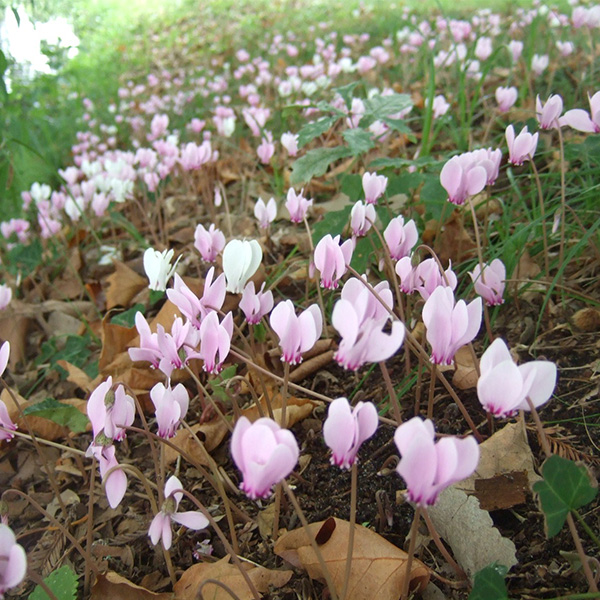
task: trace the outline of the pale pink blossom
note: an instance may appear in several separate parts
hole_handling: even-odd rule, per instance
[[[359,402],[352,410],[347,399],[342,397],[331,402],[328,409],[328,415],[323,425],[323,434],[326,445],[332,450],[331,463],[347,470],[356,462],[358,451],[362,443],[374,435],[378,425],[378,416],[377,409],[372,402]]]
[[[169,123],[169,119],[168,115],[164,114],[155,114],[151,122],[151,133],[148,137],[149,140],[155,140],[165,134],[167,130]]]
[[[495,96],[498,106],[499,111],[503,113],[508,111],[515,103],[518,96],[518,92],[517,88],[513,86],[509,87],[501,87],[501,86],[496,89]]]
[[[569,41],[565,42],[559,40],[555,43],[557,48],[562,57],[566,57],[570,55],[574,52],[575,48],[573,42]]]
[[[600,133],[600,90],[590,97],[588,94],[588,99],[590,107],[590,112],[580,109],[572,109],[566,112],[559,120],[559,126],[568,126],[579,131],[591,133]]]
[[[477,385],[478,398],[485,409],[496,417],[506,417],[514,414],[519,410],[531,410],[526,398],[529,397],[536,408],[548,401],[552,394],[556,383],[557,371],[556,366],[553,362],[539,360],[530,362],[517,366],[513,360],[507,345],[501,338],[497,338],[482,355],[480,362],[480,375]]]
[[[353,206],[351,212],[351,227],[354,236],[359,237],[365,236],[375,221],[376,217],[375,208],[373,204],[366,204],[359,200]]]
[[[475,49],[475,55],[479,61],[483,61],[487,60],[492,53],[493,50],[491,38],[487,37],[480,37],[477,41]]]
[[[203,320],[200,327],[200,350],[196,356],[204,361],[203,369],[207,372],[215,374],[222,370],[222,364],[229,353],[233,331],[233,316],[229,311],[220,323],[217,312],[210,312]]]
[[[487,305],[492,306],[499,305],[504,303],[503,295],[505,286],[506,270],[503,262],[499,259],[494,259],[489,265],[484,263],[482,271],[479,264],[476,265],[473,271],[469,273],[474,283],[475,292],[485,300]]]
[[[275,146],[272,140],[272,136],[271,132],[266,132],[265,136],[262,137],[261,144],[257,148],[257,154],[262,164],[269,164],[270,161],[275,151]]]
[[[129,348],[128,353],[132,361],[146,361],[151,363],[152,368],[158,368],[162,356],[162,352],[158,342],[157,334],[152,332],[149,325],[141,311],[137,311],[135,317],[135,323],[139,336],[139,348]]]
[[[168,439],[174,436],[181,420],[185,418],[189,405],[189,394],[186,388],[182,384],[178,384],[173,388],[165,386],[161,381],[153,386],[150,392],[150,396],[155,408],[155,415],[158,428],[158,435],[164,439]]]
[[[316,268],[320,273],[321,286],[327,289],[334,289],[338,287],[339,280],[347,270],[347,268],[351,261],[353,250],[353,244],[352,240],[348,240],[342,244],[339,235],[334,238],[330,234],[326,234],[317,244],[314,251],[314,263]]]
[[[101,478],[104,485],[107,499],[110,507],[114,509],[118,507],[126,492],[127,488],[127,478],[123,469],[119,468],[119,464],[115,455],[115,447],[108,439],[107,441],[100,444],[92,443],[88,449],[86,455],[95,457],[98,462]],[[107,473],[113,469],[110,474]]]
[[[400,215],[390,220],[390,221],[383,233],[391,258],[398,260],[406,256],[409,256],[418,239],[418,234],[415,222],[411,219],[405,223],[403,216]]]
[[[457,278],[450,263],[447,269],[442,273],[437,261],[433,258],[426,259],[422,261],[417,265],[413,266],[411,257],[407,256],[400,259],[396,264],[396,272],[400,279],[400,288],[404,293],[411,294],[417,291],[425,301],[426,301],[437,287],[448,287],[452,290],[456,289],[457,282]]]
[[[291,157],[296,157],[298,150],[298,134],[292,134],[291,132],[287,132],[281,135],[281,143]]]
[[[10,303],[12,299],[12,290],[9,286],[5,284],[0,284],[0,310],[5,310]]]
[[[387,177],[376,173],[364,172],[362,179],[362,184],[365,197],[365,202],[368,204],[375,204],[380,197],[385,193],[388,181]]]
[[[472,153],[468,152],[453,157],[445,163],[440,174],[440,179],[441,185],[445,188],[448,193],[448,200],[454,204],[459,205],[464,204],[467,198],[481,192],[487,183],[488,175],[486,170],[475,158]]]
[[[449,486],[470,476],[475,470],[479,461],[479,447],[472,435],[462,439],[455,436],[444,437],[436,443],[434,427],[431,419],[424,420],[420,417],[414,417],[398,427],[393,438],[401,457],[396,470],[406,483],[408,499],[422,507],[433,505],[442,491]]]
[[[303,196],[303,189],[297,194],[293,188],[289,188],[287,195],[287,199],[285,205],[290,214],[290,220],[295,223],[301,223],[305,217],[308,209],[313,203],[313,199],[308,199]]]
[[[516,137],[512,124],[507,127],[505,134],[509,151],[509,163],[516,165],[522,165],[524,161],[531,159],[535,153],[537,146],[539,134],[538,132],[532,135],[529,132],[526,125]]]
[[[537,119],[541,129],[548,129],[557,128],[560,126],[559,119],[563,109],[563,101],[561,95],[555,94],[557,95],[550,95],[547,101],[543,105],[538,95],[536,98],[536,111]]]
[[[261,197],[256,202],[254,209],[254,215],[259,222],[259,227],[262,229],[268,229],[270,223],[275,220],[277,212],[277,205],[275,199],[271,198],[266,204]]]
[[[549,59],[548,55],[542,55],[534,54],[532,58],[531,64],[531,68],[533,72],[534,72],[536,76],[540,76],[547,68],[549,64]]]
[[[476,336],[480,329],[482,317],[482,301],[480,296],[467,305],[463,300],[455,301],[454,294],[450,287],[439,286],[433,291],[423,307],[422,318],[426,328],[426,337],[432,349],[431,361],[436,364],[451,365],[455,354],[459,348],[471,342]]]
[[[523,47],[523,42],[515,40],[511,40],[508,45],[508,48],[511,54],[512,60],[515,64],[519,59],[522,53]]]
[[[3,523],[0,526],[0,598],[4,598],[4,594],[10,589],[18,586],[23,580],[27,572],[27,559],[25,551],[22,546],[17,543],[15,535],[10,527]]]
[[[126,436],[126,428],[132,426],[135,415],[135,403],[133,398],[125,392],[125,388],[120,384],[113,390],[112,376],[109,376],[106,380],[97,386],[91,394],[87,403],[87,413],[92,425],[94,439],[102,432],[106,438],[117,441],[123,440]]]
[[[231,441],[231,454],[236,467],[242,472],[243,480],[239,487],[252,499],[265,498],[271,494],[271,488],[290,474],[297,463],[299,455],[299,448],[294,436],[288,429],[282,429],[274,420],[267,418],[260,418],[252,424],[246,417],[242,417],[236,422]]]
[[[200,530],[208,527],[209,521],[201,512],[197,511],[176,512],[183,497],[183,487],[179,479],[172,475],[165,483],[164,492],[164,502],[159,513],[154,517],[148,530],[148,534],[153,544],[157,545],[160,539],[165,550],[171,549],[172,541],[172,534],[171,523],[172,521],[193,530]]]
[[[450,108],[450,104],[446,100],[445,95],[436,95],[434,98],[432,107],[433,109],[433,118],[436,119],[446,114]]]
[[[274,303],[273,294],[271,290],[264,292],[265,283],[263,282],[260,291],[256,292],[254,282],[250,281],[245,287],[239,305],[240,309],[244,312],[246,319],[249,324],[258,324],[264,316],[272,310]]]
[[[270,324],[273,331],[277,334],[282,351],[282,360],[293,365],[302,361],[302,354],[312,348],[321,335],[323,326],[323,318],[320,308],[315,304],[311,305],[299,315],[297,315],[292,301],[288,299],[279,303],[270,313]]]
[[[156,340],[161,353],[161,356],[158,367],[170,379],[173,369],[183,369],[191,359],[201,357],[196,349],[200,340],[200,336],[198,330],[194,328],[189,321],[184,324],[182,319],[178,317],[173,322],[170,333],[167,333],[161,324],[157,324]]]
[[[202,224],[198,224],[195,230],[194,237],[194,246],[198,251],[205,262],[214,262],[218,254],[222,251],[225,246],[225,237],[221,230],[217,229],[214,223],[211,223],[208,230]]]

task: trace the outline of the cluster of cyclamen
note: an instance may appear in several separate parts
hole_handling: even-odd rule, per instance
[[[445,437],[436,443],[433,422],[416,417],[397,427],[394,440],[402,457],[396,469],[406,482],[408,499],[422,507],[434,504],[441,491],[450,485],[467,477],[475,471],[479,457],[479,448],[473,436],[462,439],[452,436]],[[252,499],[270,496],[273,486],[291,473],[299,459],[299,448],[293,435],[289,430],[283,429],[272,419],[262,418],[252,423],[243,416],[238,421],[232,435],[231,452],[235,464],[242,473],[243,478],[240,488]],[[356,461],[359,449],[362,443],[374,435],[378,424],[378,416],[375,404],[359,402],[352,410],[346,398],[338,398],[331,403],[323,427],[323,434],[325,442],[332,452],[331,463],[348,470]]]

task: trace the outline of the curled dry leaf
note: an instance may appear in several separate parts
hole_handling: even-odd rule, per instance
[[[497,562],[509,568],[517,563],[515,544],[510,540],[502,536],[498,530],[493,526],[493,522],[488,512],[480,508],[478,500],[473,496],[468,496],[461,490],[453,486],[441,492],[437,504],[427,509],[438,533],[450,546],[457,562],[472,580],[476,572],[493,563]]]
[[[397,600],[406,575],[407,554],[373,531],[357,524],[355,528],[352,567],[348,588],[348,598],[355,600]],[[311,532],[315,535],[325,562],[329,570],[337,593],[341,594],[344,582],[350,526],[349,522],[335,518],[330,518],[325,521],[314,523],[309,526]],[[311,578],[324,582],[324,576],[304,528],[285,533],[275,544],[274,552],[295,566],[304,568]],[[421,593],[429,581],[429,570],[423,563],[415,559],[412,563],[410,575],[410,589]]]
[[[109,572],[104,575],[99,574],[96,581],[91,591],[91,600],[173,600],[173,593],[156,593],[134,584],[123,577],[114,572]]]
[[[284,426],[288,428],[311,415],[315,407],[320,406],[322,402],[317,401],[306,398],[300,398],[293,396],[288,396],[286,406],[286,423]],[[270,396],[272,410],[275,421],[281,424],[281,403],[282,397],[280,393]],[[243,410],[242,414],[248,418],[252,422],[262,417],[256,405],[254,404],[248,408]],[[267,404],[264,396],[261,396],[260,403],[264,414],[268,416]]]
[[[148,286],[148,281],[125,264],[119,261],[115,261],[115,271],[105,279],[108,285],[106,292],[106,308],[109,310],[117,306],[128,307],[132,299],[143,289]]]
[[[177,600],[196,600],[200,586],[207,580],[216,580],[226,585],[241,600],[252,600],[254,597],[238,567],[229,563],[230,557],[226,556],[215,563],[202,563],[194,565],[186,570],[174,587]],[[243,566],[259,593],[267,593],[270,587],[280,588],[288,582],[292,575],[292,570],[273,570],[244,563]],[[231,595],[223,588],[212,583],[208,583],[202,587],[203,598],[214,600],[231,600]]]
[[[464,390],[470,389],[476,387],[479,376],[477,370],[474,360],[473,353],[469,346],[464,346],[456,352],[454,359],[456,369],[452,379],[453,385],[459,389]]]

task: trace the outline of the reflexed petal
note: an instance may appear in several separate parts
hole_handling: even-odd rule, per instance
[[[340,458],[344,457],[353,445],[356,436],[355,425],[355,420],[353,416],[347,398],[338,398],[329,405],[328,414],[323,426],[323,436],[326,444],[332,451],[335,457]]]
[[[556,384],[557,370],[555,363],[547,361],[532,361],[518,367],[522,375],[523,379],[529,379],[532,373],[534,373],[530,389],[527,394],[536,408],[548,401],[552,395]],[[528,411],[529,406],[525,398],[519,407]]]
[[[21,545],[15,543],[10,550],[8,557],[8,563],[4,569],[2,585],[7,588],[13,588],[20,584],[23,580],[27,571],[27,559],[25,551]]]
[[[477,384],[478,398],[485,409],[497,416],[504,416],[509,414],[518,407],[523,398],[523,380],[518,366],[510,359],[499,363],[484,373],[483,368]]]
[[[203,529],[209,526],[209,521],[203,514],[197,511],[185,511],[187,512],[175,513],[170,516],[172,520],[190,529],[197,530]]]
[[[251,422],[246,417],[242,416],[238,420],[234,428],[231,439],[231,451],[232,457],[237,467],[244,473],[245,468],[245,460],[246,456],[243,447],[243,440],[245,432],[251,427]]]
[[[0,378],[3,375],[9,360],[10,352],[10,343],[7,341],[2,344],[0,348]]]
[[[148,530],[148,533],[153,545],[157,545],[160,539],[161,539],[164,519],[168,520],[168,516],[163,513],[164,512],[160,512],[155,515]]]
[[[505,342],[500,338],[496,338],[483,354],[480,360],[480,371],[482,376],[486,374],[494,367],[500,363],[506,361],[513,361],[509,350]]]

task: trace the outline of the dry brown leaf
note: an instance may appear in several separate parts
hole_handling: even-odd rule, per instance
[[[10,349],[9,368],[14,368],[16,364],[25,358],[26,338],[30,320],[24,316],[21,316],[19,308],[26,306],[18,300],[12,300],[9,306],[1,313],[0,324],[0,340],[6,341],[10,342]]]
[[[128,328],[117,324],[110,323],[111,314],[107,313],[103,319],[101,331],[102,349],[99,361],[99,368],[101,371],[114,360],[119,354],[124,353],[131,342],[135,338],[140,338],[135,327]]]
[[[476,247],[475,243],[464,227],[464,223],[462,215],[459,211],[454,211],[448,221],[439,228],[437,221],[429,221],[426,225],[426,229],[423,234],[423,241],[434,247],[443,265],[448,264],[450,260],[455,264],[459,263],[467,257],[473,256],[473,251]]]
[[[125,264],[119,261],[115,261],[115,271],[105,279],[108,285],[106,292],[106,308],[109,310],[117,306],[128,307],[132,299],[143,289],[148,285],[147,279],[141,276]]]
[[[198,463],[205,466],[209,466],[205,451],[210,452],[216,448],[223,440],[228,430],[227,426],[222,419],[218,418],[207,423],[203,423],[194,425],[190,428],[200,439],[205,450],[199,446],[193,435],[186,429],[180,429],[171,441],[177,448],[193,457]],[[165,458],[168,464],[173,463],[176,459],[181,454],[169,446],[165,447]]]
[[[136,585],[114,572],[109,572],[104,575],[100,574],[91,590],[91,600],[173,600],[175,594],[171,593],[155,593]]]
[[[406,574],[407,554],[376,533],[360,525],[355,525],[355,531],[352,567],[348,588],[348,597],[354,600],[397,600]],[[331,518],[326,521],[311,524],[309,528],[319,541],[320,550],[331,575],[333,584],[337,593],[341,594],[344,582],[350,523],[336,518]],[[287,533],[280,537],[274,548],[275,553],[295,566],[305,568],[311,578],[324,582],[324,575],[304,529],[302,528]],[[423,591],[429,580],[429,570],[423,563],[415,559],[412,564],[410,575],[410,590]]]
[[[26,418],[29,427],[36,436],[52,441],[64,438],[67,430],[64,426],[59,425],[50,420],[32,415],[28,415]],[[28,434],[29,430],[23,420],[8,389],[4,388],[0,394],[0,398],[5,404],[8,410],[9,417],[17,425],[19,430]],[[60,401],[63,403],[73,406],[87,416],[87,404],[86,400],[75,398]],[[15,392],[13,394],[22,410],[36,403],[27,400]]]
[[[466,346],[462,346],[455,354],[454,359],[456,369],[452,381],[454,386],[461,390],[466,390],[476,387],[479,376],[475,364],[473,354],[470,347]]]
[[[96,386],[93,383],[91,378],[83,370],[76,366],[65,360],[62,359],[57,361],[57,364],[64,369],[68,373],[67,378],[68,381],[76,385],[85,392],[90,393],[94,390]]]
[[[323,404],[318,401],[305,398],[300,398],[293,396],[288,396],[286,404],[286,423],[285,427],[290,428],[295,424],[311,415],[315,407]],[[270,395],[271,405],[275,422],[281,423],[281,403],[282,397],[280,393]],[[256,405],[254,404],[248,408],[242,410],[242,414],[252,422],[262,417]],[[265,415],[268,415],[267,403],[262,395],[259,401]]]
[[[230,557],[226,556],[215,563],[203,563],[194,565],[186,570],[174,587],[177,600],[195,600],[198,596],[198,589],[203,582],[210,579],[216,580],[223,583],[231,589],[240,600],[250,600],[254,597],[238,567],[229,563]],[[259,593],[267,593],[271,586],[278,588],[286,584],[293,574],[291,570],[272,570],[244,563],[244,568]],[[231,600],[231,595],[224,589],[214,584],[208,583],[202,589],[203,597],[212,600]]]
[[[475,473],[468,478],[456,484],[456,487],[470,494],[480,495],[477,489],[477,481],[490,480],[500,475],[511,476],[516,491],[523,489],[521,479],[518,474],[524,472],[531,486],[541,478],[535,471],[533,457],[522,422],[517,422],[506,425],[480,445],[480,459]],[[499,495],[491,504],[486,503],[481,507],[486,509],[501,508],[508,508],[515,504],[506,504],[498,507],[498,502],[502,499]],[[505,501],[509,503],[512,496],[505,489]],[[502,482],[508,486],[508,481]],[[486,499],[484,493],[482,499]]]

